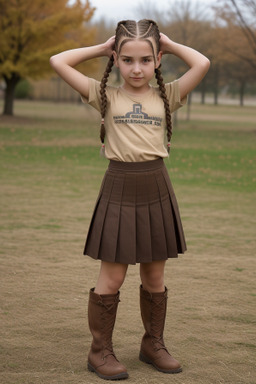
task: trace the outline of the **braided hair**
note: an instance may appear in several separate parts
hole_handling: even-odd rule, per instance
[[[157,52],[154,52],[154,47],[150,40],[146,40],[150,43],[155,58],[160,50],[160,34],[159,29],[154,20],[144,19],[137,22],[132,20],[126,20],[120,21],[117,25],[115,37],[115,52],[120,52],[123,45],[127,41],[125,38],[119,46],[120,39],[127,36],[128,41],[133,39],[145,39],[152,37],[156,45]],[[102,147],[104,148],[105,128],[104,120],[107,107],[106,87],[109,75],[112,69],[114,62],[113,54],[109,60],[100,84],[101,104],[101,123],[100,138],[102,143]],[[167,151],[170,152],[170,142],[172,134],[172,124],[170,108],[162,75],[159,67],[155,69],[155,76],[159,87],[160,95],[163,101],[165,110],[167,134]]]

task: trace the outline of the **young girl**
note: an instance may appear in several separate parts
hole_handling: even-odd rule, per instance
[[[176,43],[160,32],[156,23],[151,20],[142,20],[138,22],[127,20],[118,23],[115,35],[102,44],[63,52],[50,58],[50,62],[55,71],[69,84],[81,94],[83,102],[88,103],[99,111],[102,117],[100,135],[106,158],[109,159],[109,166],[104,177],[87,236],[84,253],[95,259],[101,260],[101,266],[96,286],[90,290],[88,313],[89,325],[93,338],[88,358],[88,369],[104,379],[111,380],[124,379],[128,377],[127,370],[116,358],[112,345],[112,336],[119,299],[119,290],[124,281],[128,265],[140,263],[140,304],[145,333],[142,339],[139,357],[141,361],[153,365],[158,371],[166,373],[178,373],[182,370],[179,362],[171,356],[166,347],[163,338],[167,301],[167,289],[164,283],[164,270],[166,260],[186,251],[186,246],[177,203],[169,177],[163,161],[168,156],[172,131],[171,113],[186,103],[186,95],[195,88],[209,70],[209,59],[191,48]],[[176,81],[164,85],[160,70],[162,54],[172,54],[183,60],[189,67],[188,71]],[[85,76],[73,68],[81,62],[101,56],[110,57],[101,83]],[[108,77],[114,64],[119,70],[124,82],[120,87],[107,86]],[[150,80],[156,75],[158,87],[150,86]],[[167,149],[164,143],[164,134],[165,128],[167,133]]]

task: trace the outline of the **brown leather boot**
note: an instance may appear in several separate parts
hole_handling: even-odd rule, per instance
[[[140,353],[139,357],[141,361],[153,365],[158,371],[166,373],[178,373],[182,371],[182,369],[179,362],[170,355],[164,343],[163,336],[166,315],[167,301],[167,288],[165,288],[165,292],[155,293],[149,293],[140,286],[140,303],[142,320],[146,331],[142,339]]]
[[[116,316],[117,309],[119,301],[119,292],[115,294],[99,295],[94,293],[94,289],[90,289],[90,293],[88,311],[88,315],[89,327],[93,337],[93,339],[88,357],[88,368],[91,372],[95,372],[100,378],[107,380],[119,380],[128,378],[128,374],[125,367],[118,361],[114,353],[112,343],[112,337]]]

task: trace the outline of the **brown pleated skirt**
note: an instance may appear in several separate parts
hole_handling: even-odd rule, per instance
[[[122,162],[110,160],[109,166],[104,177],[91,221],[84,250],[84,254],[93,258],[109,262],[115,262],[127,264],[145,263],[177,257],[179,253],[185,253],[186,245],[181,221],[178,206],[168,173],[162,158],[156,160],[143,162]]]

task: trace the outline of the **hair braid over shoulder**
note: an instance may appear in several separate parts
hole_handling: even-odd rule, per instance
[[[160,69],[160,67],[159,67],[155,69],[155,74],[159,88],[160,92],[160,95],[164,103],[166,119],[167,139],[167,148],[168,154],[170,151],[170,144],[172,133],[172,122],[170,109],[169,102],[167,98],[166,91],[162,75]]]
[[[108,62],[107,66],[100,84],[101,104],[101,119],[102,117],[101,124],[100,137],[102,144],[104,144],[105,132],[105,125],[104,120],[106,112],[107,106],[106,86],[110,72],[111,72],[114,61],[114,59],[113,55],[112,55]]]

